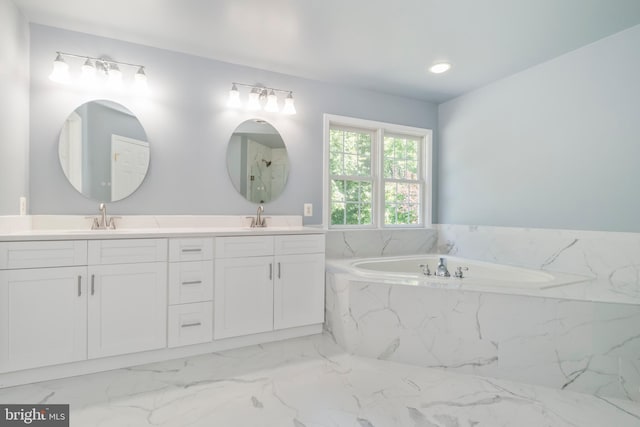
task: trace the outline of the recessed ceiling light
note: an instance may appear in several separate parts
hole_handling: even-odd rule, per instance
[[[447,71],[451,68],[451,64],[444,62],[439,63],[435,64],[429,68],[429,71],[435,74],[438,74],[443,73]]]

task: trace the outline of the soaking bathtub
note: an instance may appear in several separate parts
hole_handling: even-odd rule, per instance
[[[460,258],[447,255],[429,254],[398,257],[370,258],[352,262],[351,267],[354,273],[360,276],[383,279],[407,279],[423,281],[433,285],[454,288],[481,288],[506,287],[522,289],[548,289],[589,280],[590,278],[572,274],[551,272]],[[434,276],[440,258],[445,258],[451,277]],[[463,278],[456,278],[454,274],[458,268],[462,268]],[[431,275],[424,275],[425,265],[429,268]]]
[[[598,395],[640,401],[640,383],[637,338],[640,315],[640,304],[622,303],[597,290],[598,278],[519,267],[435,254],[395,257],[327,260],[325,330],[348,352],[360,356],[458,372],[505,379]],[[428,265],[432,275],[441,257],[446,259],[452,277],[425,276],[421,265]],[[463,267],[463,278],[453,277],[457,267]]]

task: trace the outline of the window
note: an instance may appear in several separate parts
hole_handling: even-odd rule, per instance
[[[426,181],[429,171],[431,152],[431,130],[336,116],[325,115],[325,223],[334,228],[418,227],[430,224],[431,196],[431,183]]]
[[[398,135],[389,135],[385,134],[383,140],[383,167],[384,207],[384,225],[391,225],[410,224],[417,225],[421,224],[422,197],[424,182],[421,178],[421,166],[422,139],[414,136]]]
[[[331,179],[330,188],[331,224],[349,225],[371,225],[373,218],[372,192],[373,188],[372,161],[372,149],[375,133],[368,130],[351,129],[335,126],[330,129],[329,160],[329,166]]]

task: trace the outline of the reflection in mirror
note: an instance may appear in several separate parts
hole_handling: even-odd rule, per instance
[[[110,202],[123,199],[135,192],[146,176],[149,164],[149,145],[146,134],[141,124],[132,112],[122,105],[106,100],[98,100],[83,104],[70,114],[64,124],[60,134],[58,150],[60,163],[66,177],[74,188],[88,198],[102,202]]]
[[[255,203],[268,202],[275,199],[281,194],[285,187],[289,171],[289,163],[286,149],[283,139],[276,129],[264,120],[253,119],[245,121],[238,126],[230,138],[227,153],[227,168],[232,182],[237,191],[248,200]]]

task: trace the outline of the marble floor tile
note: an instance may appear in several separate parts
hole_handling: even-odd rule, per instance
[[[0,403],[67,403],[71,405],[71,425],[75,427],[174,426],[314,427],[319,426],[381,427],[393,426],[430,427],[516,426],[640,427],[640,405],[635,403],[475,376],[455,373],[348,355],[325,334],[95,374],[8,388],[0,390]]]

